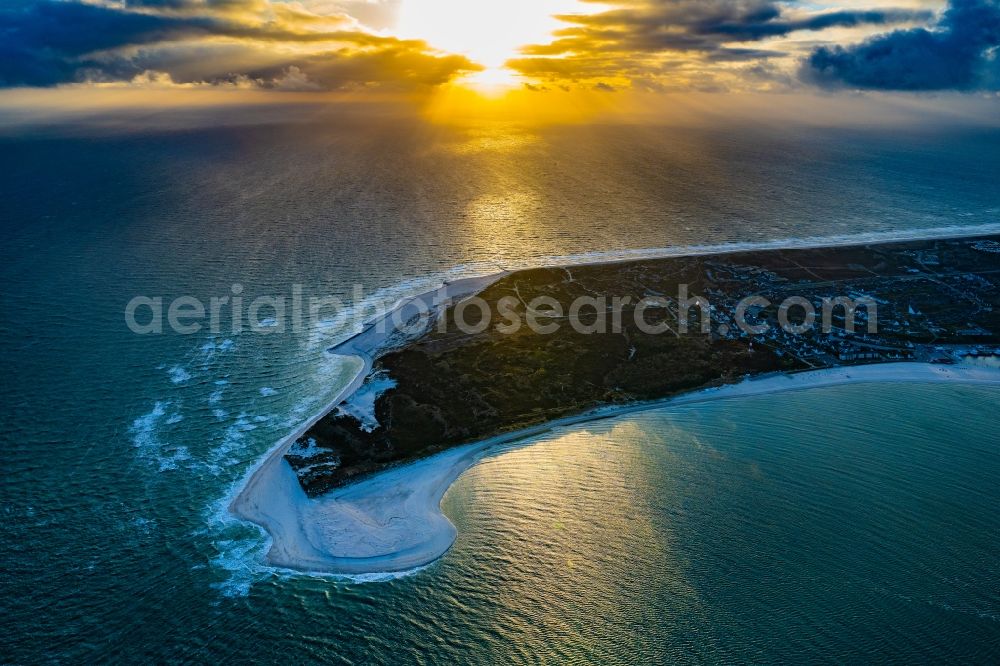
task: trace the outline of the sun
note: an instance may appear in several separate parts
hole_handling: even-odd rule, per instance
[[[518,82],[516,75],[503,66],[507,60],[518,55],[522,46],[535,43],[545,43],[551,40],[552,31],[564,26],[553,14],[588,12],[589,8],[577,0],[403,0],[399,12],[396,33],[405,38],[423,39],[436,48],[450,52],[463,54],[484,67],[484,71],[469,77],[468,82],[478,87],[510,86]]]

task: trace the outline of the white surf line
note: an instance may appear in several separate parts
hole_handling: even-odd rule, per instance
[[[422,307],[441,301],[447,302],[476,295],[507,275],[533,269],[522,268],[482,276],[459,279],[419,295],[403,299],[383,317],[368,323],[360,332],[329,350],[332,354],[359,357],[363,364],[352,380],[322,409],[271,448],[249,475],[248,480],[229,505],[229,510],[234,516],[261,525],[272,537],[270,561],[276,565],[277,532],[285,532],[282,523],[302,521],[301,502],[305,495],[291,467],[281,464],[288,449],[317,422],[346,400],[359,388],[370,373],[377,354],[389,340],[393,315],[402,323],[427,311]],[[574,258],[595,258],[595,254],[565,256],[557,259],[567,263],[538,266],[534,268],[586,267],[622,263],[647,259],[674,258],[784,249],[814,249],[954,238],[959,239],[1000,234],[1000,222],[986,225],[930,228],[901,233],[889,232],[783,240],[755,243],[734,243],[703,246],[623,251],[622,255],[590,261],[573,262]],[[642,403],[604,415],[593,412],[541,425],[534,429],[503,436],[503,441],[527,438],[554,428],[655,408],[660,405]],[[305,571],[337,573],[381,573],[401,570],[397,568],[381,570],[349,566],[348,558],[340,558],[341,569],[311,568],[288,564],[289,568]],[[283,502],[265,488],[283,485],[288,501]],[[427,562],[420,557],[410,558],[420,564],[409,564],[404,568],[412,569],[432,561],[446,549]],[[330,554],[317,553],[320,557],[312,563],[321,565],[329,562]],[[261,500],[264,495],[269,496],[271,508],[267,510]],[[761,381],[770,377],[766,375],[749,381]],[[290,476],[295,484],[290,484],[282,476]],[[450,484],[450,480],[441,491],[441,497]],[[389,474],[391,469],[374,476]],[[364,484],[363,480],[347,487]]]
[[[966,239],[1000,234],[1000,222],[987,224],[921,228],[903,232],[891,231],[808,237],[800,239],[787,238],[770,241],[756,241],[641,249],[626,249],[618,251],[596,252],[550,257],[546,258],[549,263],[533,265],[515,269],[509,272],[518,272],[540,268],[557,269],[561,268],[598,266],[636,261],[763,251],[816,249],[952,239]]]
[[[250,472],[245,483],[229,504],[229,512],[239,518],[258,524],[268,532],[272,539],[271,553],[280,548],[282,537],[289,538],[288,527],[299,522],[303,500],[307,498],[291,468],[283,459],[290,447],[321,419],[356,392],[370,373],[376,356],[390,337],[393,316],[404,322],[413,316],[424,313],[423,306],[437,298],[440,305],[478,293],[507,274],[503,272],[488,276],[456,280],[423,294],[402,300],[383,317],[365,325],[362,331],[329,350],[331,354],[360,358],[363,365],[348,384],[327,404],[274,446]]]
[[[747,379],[737,384],[705,389],[663,400],[601,408],[454,448],[391,468],[309,501],[292,473],[265,489],[269,503],[287,501],[295,507],[294,513],[281,516],[282,524],[267,527],[274,540],[267,561],[274,566],[317,574],[351,575],[386,574],[410,571],[434,562],[451,548],[457,533],[454,526],[441,511],[440,502],[449,487],[468,469],[486,459],[529,444],[531,439],[564,428],[651,410],[760,395],[851,384],[878,383],[933,383],[952,382],[1000,387],[1000,370],[971,366],[945,366],[907,362],[833,368],[790,374],[779,373]]]

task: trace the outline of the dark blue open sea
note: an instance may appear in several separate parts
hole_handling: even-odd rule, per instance
[[[137,131],[43,128],[0,135],[0,404],[0,464],[4,473],[0,506],[0,663],[87,662],[502,663],[861,661],[1000,661],[1000,397],[994,389],[957,386],[853,386],[664,409],[559,431],[471,470],[445,495],[444,508],[460,530],[457,544],[442,560],[412,575],[373,583],[299,575],[263,566],[264,534],[226,515],[227,498],[272,444],[336,394],[353,368],[324,351],[351,332],[343,322],[320,320],[300,332],[136,335],[125,326],[124,308],[132,297],[227,296],[238,282],[247,302],[258,295],[287,295],[297,283],[309,294],[335,294],[351,301],[355,283],[365,288],[355,307],[424,290],[446,278],[537,264],[555,257],[627,256],[632,250],[852,235],[871,238],[1000,223],[1000,134],[995,130],[676,130],[649,127],[447,128],[412,121],[345,118],[336,123],[296,123]]]

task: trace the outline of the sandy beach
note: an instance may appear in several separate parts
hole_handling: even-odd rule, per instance
[[[288,438],[266,460],[230,507],[236,515],[264,526],[273,539],[267,558],[271,565],[305,571],[349,575],[406,571],[431,563],[443,555],[454,542],[456,529],[440,510],[440,501],[450,485],[465,471],[488,456],[501,453],[519,442],[557,428],[658,408],[839,385],[866,383],[930,383],[953,382],[1000,386],[1000,371],[979,367],[934,365],[907,362],[827,369],[791,374],[777,374],[748,379],[736,384],[707,389],[656,402],[604,408],[459,447],[378,474],[314,500],[308,499],[282,454],[295,437]]]
[[[440,288],[400,302],[384,317],[367,323],[359,333],[329,351],[335,354],[360,358],[361,366],[351,381],[328,404],[272,448],[228,507],[235,516],[262,526],[273,539],[266,559],[270,565],[302,571],[350,575],[399,572],[424,566],[442,556],[455,540],[456,529],[440,510],[440,501],[447,489],[462,473],[484,458],[506,450],[518,442],[557,428],[660,407],[854,383],[895,382],[918,383],[959,382],[1000,386],[1000,371],[979,367],[932,365],[909,362],[835,368],[795,373],[757,376],[736,384],[702,390],[660,401],[599,409],[459,447],[379,473],[316,499],[309,500],[284,456],[293,443],[323,417],[357,391],[371,371],[376,355],[408,341],[394,327],[426,312],[428,307],[473,296],[507,275],[506,271],[449,282]],[[804,239],[794,247],[820,247],[855,244],[874,240],[853,238]],[[579,264],[596,265],[633,260],[638,257],[579,257]],[[729,246],[690,248],[692,254],[714,254],[746,249]],[[655,257],[678,256],[674,252],[656,251]]]
[[[376,353],[392,346],[393,324],[383,325],[393,320],[404,323],[423,313],[426,306],[460,300],[478,293],[508,273],[498,273],[452,281],[434,290],[403,300],[381,318],[368,322],[360,332],[330,350],[333,354],[359,358],[362,363],[352,380],[331,400],[296,429],[276,444],[250,474],[247,482],[230,504],[229,509],[233,515],[262,526],[273,539],[267,560],[274,565],[303,570],[330,572],[361,572],[399,570],[398,565],[380,569],[370,559],[366,566],[355,567],[337,555],[346,551],[341,546],[327,547],[328,538],[315,542],[304,530],[321,528],[314,513],[316,502],[309,501],[284,456],[290,447],[318,421],[358,390],[370,372]],[[372,521],[377,511],[366,517],[360,512],[354,535],[340,535],[343,542],[354,540],[367,544],[361,525],[369,525],[369,540],[384,532]],[[442,515],[443,523],[435,533],[440,540],[442,531],[452,530],[440,552],[445,551],[453,540],[453,527]],[[424,557],[414,557],[415,566],[424,563]],[[400,562],[408,561],[401,553],[395,552]],[[365,552],[379,549],[376,545]]]

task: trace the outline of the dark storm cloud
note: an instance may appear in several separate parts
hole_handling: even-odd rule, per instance
[[[872,10],[870,11],[837,11],[818,14],[795,20],[783,20],[779,14],[744,17],[740,20],[732,21],[708,22],[696,27],[704,34],[727,36],[744,41],[752,41],[770,37],[783,36],[793,32],[803,30],[816,31],[836,27],[852,27],[862,25],[880,25],[930,19],[930,12],[903,10]]]
[[[562,38],[549,47],[548,53],[556,52],[560,46],[579,46],[585,39],[596,45],[628,51],[670,48],[711,50],[726,42],[739,41],[753,41],[785,35],[799,30],[821,30],[833,27],[850,27],[867,24],[878,25],[918,20],[927,20],[932,16],[928,12],[897,9],[880,10],[827,12],[788,18],[779,3],[768,0],[631,0],[619,4],[620,8],[591,15],[561,15],[560,19],[577,26],[557,32]]]
[[[935,29],[900,30],[877,36],[854,46],[820,47],[809,58],[803,72],[806,78],[824,85],[842,85],[856,88],[917,91],[926,90],[1000,90],[1000,61],[997,50],[1000,45],[1000,0],[952,0]]]
[[[547,71],[553,76],[573,78],[572,63],[580,64],[579,78],[593,76],[597,72],[606,77],[632,77],[656,56],[686,55],[687,59],[700,58],[707,62],[758,60],[787,54],[771,50],[728,46],[733,43],[752,42],[785,36],[798,31],[815,31],[838,27],[888,24],[928,20],[932,16],[929,12],[900,9],[847,10],[812,13],[789,10],[789,3],[780,3],[773,0],[619,0],[611,9],[593,14],[563,15],[557,17],[569,26],[555,33],[556,40],[548,44],[533,45],[522,49],[525,57],[512,60],[508,65],[525,74],[537,76]],[[557,57],[568,62],[555,64]]]
[[[361,30],[348,16],[320,16],[296,6],[257,0],[227,0],[211,2],[200,0],[130,0],[123,5],[102,5],[60,0],[11,0],[0,7],[0,86],[49,86],[70,82],[127,80],[147,70],[164,72],[177,82],[194,81],[214,82],[295,68],[297,73],[311,81],[314,72],[320,87],[375,83],[435,84],[444,82],[463,72],[478,68],[462,56],[444,56],[431,52],[424,42],[383,37]],[[225,56],[220,61],[229,68],[219,72],[220,62],[211,61],[213,50]],[[229,41],[219,45],[219,37]]]

